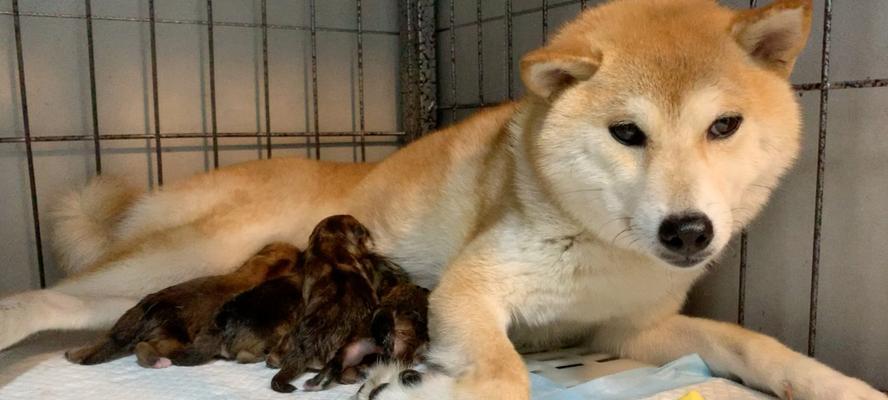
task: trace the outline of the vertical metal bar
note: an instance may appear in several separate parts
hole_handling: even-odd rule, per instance
[[[92,16],[91,0],[85,0],[86,23],[89,71],[91,104],[94,151],[96,174],[101,174],[102,170],[101,149],[98,118],[95,71],[94,42]]]
[[[581,10],[585,10],[587,6],[586,1],[587,0],[580,0],[580,6]]]
[[[149,20],[150,42],[151,73],[152,77],[152,91],[154,130],[157,170],[157,181],[159,186],[163,186],[163,176],[162,149],[160,131],[159,105],[158,82],[157,56],[156,39],[156,27],[155,0],[149,0]]]
[[[748,234],[745,229],[741,232],[740,241],[740,260],[739,271],[738,294],[738,300],[737,323],[742,326],[745,325],[745,311],[748,262]],[[750,0],[749,7],[754,8],[757,4],[757,0]]]
[[[747,272],[748,265],[747,264],[747,245],[748,237],[747,232],[745,229],[741,232],[740,241],[740,259],[739,272],[738,295],[737,323],[743,327],[745,324],[745,312],[746,294]]]
[[[400,60],[402,91],[403,128],[405,132],[413,131],[418,119],[416,107],[416,90],[417,86],[415,81],[417,65],[416,60],[416,32],[415,23],[416,11],[418,0],[407,0],[402,2],[404,9],[402,15],[400,39],[401,37],[402,56]]]
[[[409,0],[400,3],[402,7],[400,17],[402,54],[400,62],[402,92],[402,123],[406,134],[401,139],[407,141],[413,140],[436,128],[437,124],[437,101],[435,80],[436,74],[436,46],[435,5],[434,0]]]
[[[263,73],[264,100],[266,144],[267,159],[272,157],[272,140],[271,129],[270,106],[269,81],[268,50],[268,35],[267,12],[267,0],[261,0],[261,7],[262,41]]]
[[[207,0],[207,22],[208,44],[209,68],[210,101],[211,111],[211,124],[212,144],[214,168],[219,169],[218,134],[217,124],[216,101],[215,74],[214,43],[214,25],[212,0]]]
[[[14,31],[18,72],[23,129],[25,138],[26,155],[28,170],[29,187],[30,191],[35,240],[38,262],[38,268],[40,287],[45,288],[46,282],[39,214],[35,172],[30,127],[30,121],[28,107],[26,83],[21,30],[18,0],[12,0]]]
[[[548,0],[542,0],[542,26],[543,44],[546,44],[548,40],[548,22],[549,4]]]
[[[484,70],[483,47],[483,21],[482,0],[476,0],[477,14],[477,19],[476,23],[477,31],[477,50],[478,86],[479,102],[482,106],[485,104],[484,95]]]
[[[814,231],[813,238],[810,299],[809,311],[808,355],[814,357],[816,348],[817,311],[819,284],[819,279],[824,188],[825,156],[828,121],[828,112],[830,81],[830,46],[832,19],[832,0],[825,0],[821,67],[821,83],[819,117],[819,128],[817,162],[816,194],[815,201]]]
[[[365,163],[366,159],[365,124],[364,79],[363,48],[363,15],[362,0],[356,0],[357,30],[357,60],[359,117],[360,145],[361,161]]]
[[[320,148],[318,97],[318,84],[317,61],[317,32],[316,9],[316,0],[309,0],[310,14],[310,37],[311,59],[312,93],[312,98],[314,123],[313,127],[315,135],[315,158],[320,159]]]
[[[506,49],[507,71],[506,75],[507,79],[507,89],[508,99],[514,99],[514,87],[513,82],[514,78],[513,53],[513,31],[512,0],[505,0],[506,8],[505,12],[506,24]]]
[[[455,44],[456,40],[455,6],[455,0],[450,0],[449,9],[450,59],[450,68],[451,88],[450,86],[452,106],[458,104],[457,95],[456,50]],[[451,109],[450,121],[454,122],[456,118],[456,108]]]

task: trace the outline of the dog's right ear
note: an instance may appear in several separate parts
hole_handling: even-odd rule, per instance
[[[786,77],[791,73],[796,59],[803,49],[810,32],[812,13],[812,0],[779,0],[767,6],[744,11],[739,13],[733,22],[731,29],[733,35],[738,44],[746,50],[752,58],[766,67]]]
[[[571,52],[545,47],[531,52],[524,56],[521,61],[521,77],[526,87],[533,93],[543,98],[548,99],[574,84],[591,78],[597,70],[601,61],[600,53],[589,51],[587,55],[577,55]]]

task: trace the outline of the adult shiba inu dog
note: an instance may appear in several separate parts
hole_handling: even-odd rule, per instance
[[[494,108],[413,143],[378,164],[338,164],[295,159],[275,159],[232,166],[145,194],[132,193],[103,178],[67,200],[59,213],[55,244],[72,277],[49,289],[18,294],[0,301],[0,349],[40,330],[101,327],[110,324],[142,295],[196,277],[229,272],[266,243],[283,240],[304,248],[312,226],[331,214],[352,214],[370,227],[382,252],[404,266],[419,283],[435,288],[430,299],[431,358],[444,374],[373,381],[360,394],[375,398],[528,399],[528,376],[516,349],[586,341],[595,349],[658,364],[692,352],[699,353],[714,371],[784,396],[799,399],[885,399],[882,394],[764,336],[733,325],[678,315],[687,292],[735,233],[759,211],[799,150],[800,114],[788,77],[808,35],[812,9],[811,0],[780,0],[757,10],[732,11],[711,0],[620,0],[586,11],[543,47],[524,56],[520,67],[529,94],[519,102]]]

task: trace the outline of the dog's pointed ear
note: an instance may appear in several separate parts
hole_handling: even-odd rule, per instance
[[[768,6],[739,12],[732,23],[732,33],[736,41],[758,62],[785,77],[789,76],[792,71],[796,59],[804,48],[810,32],[812,13],[812,0],[778,0]]]
[[[582,54],[555,48],[544,47],[531,52],[524,56],[521,61],[521,76],[524,83],[530,92],[547,99],[569,87],[577,83],[591,78],[597,70],[601,61],[601,55],[597,52],[589,51]]]

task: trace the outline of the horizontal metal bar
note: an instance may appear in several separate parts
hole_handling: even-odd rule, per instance
[[[862,80],[841,81],[828,83],[829,90],[846,89],[875,88],[888,87],[888,79],[866,79]],[[498,104],[494,102],[492,103],[474,103],[458,104],[446,106],[440,106],[438,110],[460,110],[481,108]],[[824,86],[821,82],[814,83],[794,84],[793,89],[798,92],[813,91],[819,91]]]
[[[567,0],[569,1],[554,2],[546,6],[547,11],[551,11],[551,10],[580,3],[580,0]],[[514,12],[513,11],[512,16],[521,16],[543,11],[544,7],[542,6]],[[485,18],[480,20],[481,23],[493,22],[494,21],[503,20],[507,17],[503,15],[501,16],[496,16]],[[458,24],[451,25],[456,28],[460,28],[469,27],[477,25],[479,21],[474,21]],[[448,31],[452,28],[448,26],[436,30],[437,33]]]
[[[864,80],[856,80],[848,81],[830,82],[827,84],[829,90],[842,89],[871,88],[884,87],[888,87],[888,79],[866,79]],[[825,84],[818,82],[816,83],[811,83],[794,85],[793,88],[798,91],[818,91],[822,89]]]
[[[317,136],[326,137],[358,137],[362,136],[369,137],[396,137],[405,136],[405,132],[391,131],[373,131],[361,132],[353,131],[345,132],[329,131],[327,132],[233,132],[219,132],[216,136],[220,138],[252,138],[267,137],[269,134],[274,137],[313,137]],[[61,135],[31,136],[31,142],[55,142],[92,140],[96,137],[90,133],[89,135]],[[102,134],[98,136],[100,140],[155,139],[155,134]],[[163,139],[206,138],[213,138],[212,133],[163,133],[158,136]],[[25,143],[25,137],[0,137],[0,143]]]
[[[68,14],[57,14],[33,12],[23,12],[18,15],[25,17],[51,18],[72,19],[86,19],[86,15]],[[104,16],[94,15],[91,20],[138,22],[150,22],[150,18],[132,17]],[[159,18],[154,21],[159,24],[202,25],[207,25],[207,21],[201,20],[177,19],[161,19]],[[242,27],[240,28],[260,28],[264,25],[260,23],[251,23],[227,21],[214,21],[212,26]],[[310,31],[310,26],[279,24],[267,24],[268,29],[289,30],[297,30]],[[318,26],[316,31],[352,33],[357,33],[357,29],[350,29]],[[364,29],[363,33],[368,34],[391,35],[398,35],[399,31],[368,30]],[[12,16],[12,12],[8,11],[0,11],[0,16],[5,15]]]

